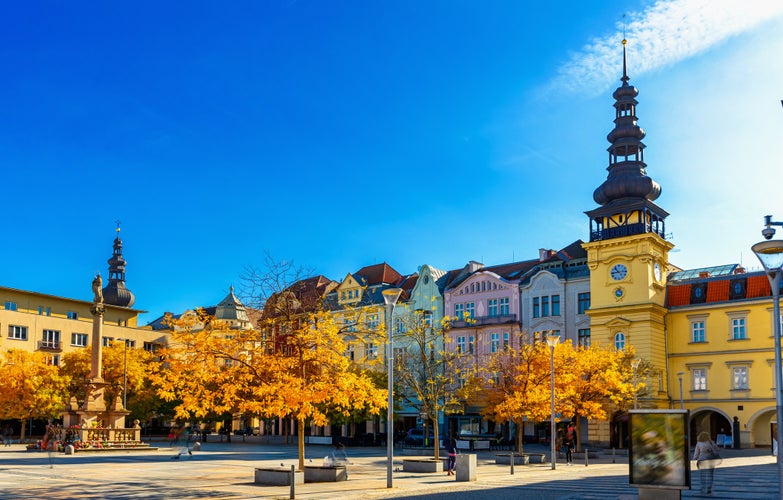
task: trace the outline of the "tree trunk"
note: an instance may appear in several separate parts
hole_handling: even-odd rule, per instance
[[[523,453],[524,439],[524,421],[520,419],[521,420],[514,421],[514,425],[516,426],[516,436],[517,444],[516,448],[521,455]]]
[[[577,452],[581,452],[581,444],[580,440],[581,430],[581,420],[578,415],[574,415],[573,420],[571,420],[575,422],[575,448]]]
[[[298,441],[298,453],[299,465],[298,469],[301,471],[304,471],[305,447],[305,436],[303,431],[305,422],[301,417],[298,421],[298,427],[297,431]]]
[[[25,439],[26,425],[26,419],[22,418],[23,419],[20,419],[21,426],[20,433],[20,443],[24,443]]]
[[[433,419],[433,432],[434,438],[433,436],[434,446],[434,455],[435,461],[440,461],[439,453],[440,449],[439,434],[439,423],[436,415]],[[426,432],[426,427],[424,431]],[[426,433],[425,435],[426,438]]]

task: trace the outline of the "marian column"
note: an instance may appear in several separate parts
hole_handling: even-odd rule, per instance
[[[93,304],[91,308],[91,312],[93,316],[92,343],[92,351],[90,380],[93,382],[103,382],[102,375],[102,336],[103,316],[105,312],[105,308],[102,290],[102,279],[100,274],[96,274],[92,284],[92,288],[94,295]]]

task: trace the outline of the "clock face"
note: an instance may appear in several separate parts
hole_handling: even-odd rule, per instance
[[[625,278],[627,274],[627,267],[622,264],[616,264],[611,268],[610,273],[611,278],[615,280],[621,280]]]
[[[654,276],[656,280],[660,281],[662,273],[660,264],[656,262],[654,265]]]
[[[624,296],[624,292],[621,287],[620,289],[619,286],[614,292],[617,299],[622,298],[623,294]]]

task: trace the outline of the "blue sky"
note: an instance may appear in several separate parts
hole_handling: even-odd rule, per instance
[[[475,259],[489,265],[536,257],[540,248],[560,248],[589,234],[585,211],[596,207],[591,193],[606,177],[608,134],[613,125],[612,91],[620,84],[623,31],[628,39],[628,72],[639,92],[638,122],[647,132],[647,173],[664,187],[657,203],[671,214],[666,223],[676,249],[671,262],[686,269],[741,261],[748,268],[759,267],[748,247],[759,240],[763,214],[783,219],[781,197],[783,117],[783,3],[776,0],[738,1],[677,0],[665,1],[339,1],[272,0],[223,2],[19,2],[8,6],[0,22],[0,161],[3,165],[4,245],[0,246],[0,285],[88,300],[95,271],[105,276],[116,220],[121,220],[129,286],[146,323],[164,312],[218,303],[247,266],[262,266],[265,252],[338,280],[366,265],[385,261],[405,275],[424,263],[451,270]]]

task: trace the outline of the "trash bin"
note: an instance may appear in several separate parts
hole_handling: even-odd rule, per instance
[[[456,481],[476,481],[477,454],[457,454],[456,459]]]

